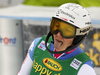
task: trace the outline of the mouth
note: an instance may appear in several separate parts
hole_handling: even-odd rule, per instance
[[[60,40],[56,39],[54,43],[54,47],[57,49],[63,45],[63,42]]]

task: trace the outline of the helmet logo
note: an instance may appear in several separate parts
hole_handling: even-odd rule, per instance
[[[85,25],[90,25],[92,23],[90,22],[86,22]]]
[[[76,8],[83,8],[83,7],[79,5],[74,3],[70,3],[70,4],[65,7],[65,8],[69,9],[74,10]],[[73,8],[74,9],[72,9],[72,8]]]
[[[62,17],[60,18],[66,21],[67,21],[69,20]]]
[[[88,28],[83,30],[80,30],[80,33],[84,33],[90,30],[91,27]]]
[[[59,9],[56,14],[56,16],[59,16],[59,14],[63,14],[68,16],[72,18],[73,19],[74,19],[76,18],[72,15],[66,12],[65,12],[61,9]]]
[[[82,8],[83,10],[83,7],[79,5],[74,3],[71,3],[65,7],[67,9],[72,11],[76,14],[79,15],[78,11],[77,13],[75,9],[79,9]]]

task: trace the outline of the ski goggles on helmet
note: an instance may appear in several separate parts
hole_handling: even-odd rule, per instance
[[[91,28],[91,25],[87,26],[88,27],[81,28],[81,29],[73,25],[59,19],[53,17],[51,22],[50,29],[51,33],[54,34],[58,34],[56,33],[60,32],[62,37],[65,38],[73,38],[78,35],[83,35],[89,32]]]

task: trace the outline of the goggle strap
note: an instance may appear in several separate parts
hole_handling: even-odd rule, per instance
[[[90,26],[84,28],[78,29],[77,27],[76,31],[76,35],[83,35],[89,32],[92,28],[91,24]]]

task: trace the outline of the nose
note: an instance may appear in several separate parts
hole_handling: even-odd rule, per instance
[[[61,33],[59,31],[56,35],[61,38],[62,38]]]

